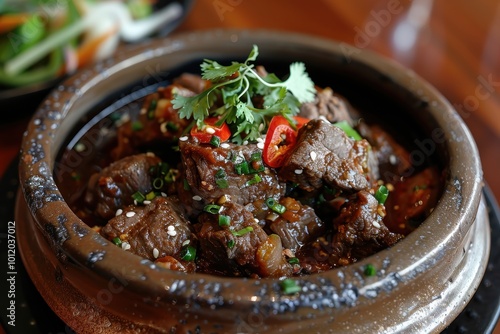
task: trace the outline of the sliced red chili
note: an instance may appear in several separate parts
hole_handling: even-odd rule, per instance
[[[263,161],[269,166],[275,168],[283,166],[284,161],[296,143],[297,137],[297,130],[294,129],[286,118],[282,116],[274,116],[271,120],[264,145],[263,154]],[[299,127],[299,122],[296,126]]]
[[[230,138],[231,134],[230,130],[228,125],[224,121],[220,126],[216,123],[220,120],[215,117],[209,117],[204,120],[205,126],[200,130],[196,125],[192,127],[190,132],[191,136],[197,138],[200,143],[210,143],[213,137],[216,136],[220,139],[220,142],[225,142]]]
[[[297,130],[301,128],[304,125],[310,121],[310,119],[298,116],[294,116],[293,119],[295,120],[296,124]]]

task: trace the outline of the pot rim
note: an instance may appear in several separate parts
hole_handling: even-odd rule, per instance
[[[281,292],[278,279],[258,279],[217,277],[198,273],[189,275],[156,267],[153,263],[116,247],[96,233],[76,216],[65,202],[55,183],[52,173],[54,169],[56,152],[52,148],[67,129],[64,121],[68,113],[81,107],[80,103],[86,92],[99,83],[105,82],[125,68],[139,64],[146,59],[165,57],[185,50],[195,53],[207,45],[229,43],[235,48],[245,47],[254,41],[281,44],[291,48],[300,48],[344,57],[349,61],[359,62],[378,71],[398,85],[427,101],[430,114],[447,135],[446,144],[448,177],[445,182],[443,194],[434,210],[418,229],[390,249],[384,250],[352,265],[317,274],[296,278],[302,286],[310,290],[319,285],[336,286],[345,291],[361,295],[368,290],[376,290],[396,277],[398,282],[403,282],[435,264],[431,258],[439,258],[448,246],[459,236],[466,235],[474,221],[481,197],[483,182],[479,155],[471,134],[450,103],[434,88],[418,75],[396,63],[370,51],[357,49],[344,43],[304,34],[265,30],[211,30],[176,34],[162,40],[152,40],[139,45],[128,47],[117,57],[97,64],[70,77],[50,94],[34,115],[24,136],[20,155],[19,178],[24,197],[37,224],[63,258],[68,258],[106,278],[119,277],[128,282],[129,287],[141,293],[162,298],[211,303],[213,295],[220,295],[227,299],[234,299],[234,289],[239,289],[240,302],[250,307],[255,304],[255,296],[259,296],[259,301],[277,308],[294,298]],[[367,263],[375,263],[384,269],[378,277],[372,279],[361,276]],[[407,259],[397,256],[409,244],[417,245],[412,256],[415,260],[411,265],[406,264]],[[446,224],[449,230],[447,234],[434,233],[434,224]],[[342,303],[350,307],[356,301],[343,294]],[[203,287],[210,290],[204,295],[199,295],[194,287]],[[262,291],[269,288],[268,297],[264,298]]]

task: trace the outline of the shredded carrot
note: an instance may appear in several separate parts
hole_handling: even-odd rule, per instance
[[[2,34],[12,30],[18,26],[24,23],[29,17],[29,15],[25,13],[21,13],[19,14],[8,14],[0,15],[0,34]]]
[[[112,36],[117,33],[118,27],[114,27],[116,28],[111,29],[99,36],[83,43],[76,51],[77,58],[78,62],[78,66],[79,68],[86,65],[90,63],[94,60],[94,56],[97,52],[99,46]]]

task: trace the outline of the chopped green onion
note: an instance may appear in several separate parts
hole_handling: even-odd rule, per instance
[[[262,179],[258,174],[254,174],[254,177],[251,179],[247,181],[245,185],[248,186],[256,184],[262,181]]]
[[[371,277],[376,275],[377,273],[377,271],[375,267],[371,264],[367,264],[364,269],[364,272],[365,276]]]
[[[221,189],[225,189],[229,187],[229,184],[227,180],[223,179],[220,179],[216,180],[216,182],[217,186]]]
[[[122,244],[122,240],[118,237],[116,237],[112,239],[112,242],[117,246],[121,247]]]
[[[164,182],[162,178],[158,177],[153,180],[153,188],[158,190],[162,188],[164,184]]]
[[[291,264],[298,264],[300,263],[298,258],[297,257],[293,257],[289,259],[288,258],[288,262]]]
[[[260,152],[254,152],[256,153],[252,153],[250,159],[251,162],[255,162],[262,161],[262,153]]]
[[[170,165],[167,163],[161,162],[158,164],[159,174],[162,176],[166,175],[169,171],[170,169]]]
[[[232,234],[235,236],[239,237],[244,235],[248,233],[253,231],[253,227],[249,226],[246,227],[242,229],[237,231],[233,231]]]
[[[206,205],[203,210],[206,212],[213,214],[218,214],[221,208],[221,206],[213,204],[208,204],[210,205]]]
[[[139,131],[143,129],[144,127],[142,123],[143,122],[138,121],[134,121],[133,123],[132,121],[131,127],[133,131]]]
[[[275,199],[271,198],[267,198],[265,202],[268,207],[273,211],[279,214],[281,214],[285,212],[286,210],[285,206],[282,205],[278,203]]]
[[[301,288],[295,280],[291,279],[284,279],[284,280],[280,282],[280,284],[282,291],[286,294],[293,294],[301,291]]]
[[[137,202],[138,204],[142,204],[146,198],[142,193],[138,191],[133,194],[132,195],[133,200]]]
[[[230,249],[234,247],[235,243],[235,241],[231,239],[227,241],[227,247],[230,248]]]
[[[150,104],[149,106],[147,115],[148,119],[153,119],[155,114],[155,112],[157,105],[157,100],[155,99],[153,99]]]
[[[184,178],[183,183],[183,189],[187,191],[189,191],[191,188],[186,178],[185,180]]]
[[[152,191],[150,192],[147,194],[146,194],[145,198],[150,201],[156,197],[156,193]]]
[[[250,173],[249,166],[247,161],[244,161],[240,163],[235,165],[235,170],[238,175],[248,174]]]
[[[179,130],[179,129],[178,125],[173,122],[169,121],[170,122],[167,122],[166,126],[168,130],[175,132]]]
[[[196,248],[190,245],[185,245],[181,250],[180,255],[182,260],[189,261],[194,261],[196,257]]]
[[[377,190],[374,195],[377,200],[380,204],[384,204],[389,194],[389,192],[387,188],[383,185],[381,185]]]
[[[350,137],[355,140],[361,140],[362,138],[358,132],[349,125],[347,121],[341,121],[333,124],[344,131],[348,137]]]
[[[221,227],[225,226],[229,226],[231,220],[229,216],[223,215],[219,215],[218,223]]]
[[[219,137],[215,135],[213,135],[210,140],[210,144],[215,147],[219,147],[221,142]]]

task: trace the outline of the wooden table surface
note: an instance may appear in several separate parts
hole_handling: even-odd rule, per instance
[[[433,84],[457,109],[474,136],[481,156],[485,180],[497,198],[500,198],[500,176],[496,164],[500,158],[500,2],[495,0],[456,0],[452,1],[418,0],[345,1],[335,0],[316,0],[310,1],[288,0],[196,0],[183,24],[175,32],[220,28],[264,28],[305,33],[351,44],[362,49],[370,49],[395,60],[410,68]],[[25,117],[0,125],[0,176],[18,152],[22,134],[29,118]],[[493,333],[500,334],[500,327]]]

